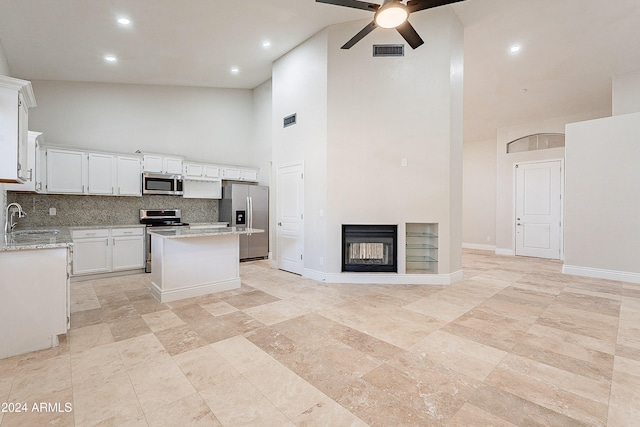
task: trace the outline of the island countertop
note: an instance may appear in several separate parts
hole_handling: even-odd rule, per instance
[[[168,239],[179,238],[206,237],[234,234],[236,235],[245,234],[264,233],[262,229],[238,227],[204,228],[198,228],[192,229],[188,227],[176,227],[156,229],[152,227],[147,229],[147,233],[163,238],[170,238]]]

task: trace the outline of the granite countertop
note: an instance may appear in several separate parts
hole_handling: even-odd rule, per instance
[[[58,248],[69,247],[73,245],[69,227],[58,227],[54,228],[45,228],[17,230],[13,233],[7,234],[0,234],[0,251],[25,250]]]
[[[45,249],[65,247],[73,246],[71,233],[73,230],[92,229],[133,228],[145,228],[144,224],[116,225],[103,225],[70,226],[68,227],[49,227],[21,228],[15,229],[13,233],[7,234],[0,234],[0,251],[19,250]]]
[[[230,224],[227,222],[210,222],[208,223],[189,223],[189,228],[192,229],[210,228],[221,227],[226,227]]]
[[[147,231],[149,234],[156,235],[162,238],[180,238],[203,237],[234,234],[242,234],[263,233],[265,230],[252,228],[227,227],[217,228],[201,228],[191,229],[188,227],[167,227],[169,228],[162,227],[162,229],[149,228]]]
[[[103,225],[105,224],[97,225],[91,225],[75,226],[71,226],[67,229],[74,230],[97,229],[108,229],[131,228],[145,228],[147,225],[136,223],[138,224],[118,225]]]

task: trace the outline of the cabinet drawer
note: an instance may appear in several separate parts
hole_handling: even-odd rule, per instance
[[[88,229],[86,230],[72,230],[71,233],[73,239],[84,238],[109,237],[109,229]]]
[[[139,227],[135,228],[115,228],[111,230],[111,234],[113,237],[126,236],[140,236],[144,235],[144,232],[145,228]]]

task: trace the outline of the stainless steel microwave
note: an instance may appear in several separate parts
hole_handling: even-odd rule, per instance
[[[142,173],[142,182],[143,194],[158,195],[174,195],[179,196],[183,195],[183,175],[148,173]]]

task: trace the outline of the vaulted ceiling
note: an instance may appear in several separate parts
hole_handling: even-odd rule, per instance
[[[31,80],[51,80],[178,85],[251,89],[270,78],[272,62],[329,24],[373,17],[370,12],[317,3],[313,0],[246,0],[239,2],[216,0],[129,0],[107,1],[55,0],[0,0],[0,40],[13,76]],[[635,0],[466,0],[451,6],[465,27],[464,140],[469,141],[495,138],[497,128],[535,120],[575,115],[587,112],[611,112],[611,77],[640,69],[640,30],[640,4]],[[403,40],[395,31],[389,30],[389,43],[399,43]],[[115,21],[121,17],[128,17],[132,23],[125,27]],[[108,63],[103,58],[109,54],[116,56],[117,62]],[[509,50],[515,43],[522,47],[516,55]]]

